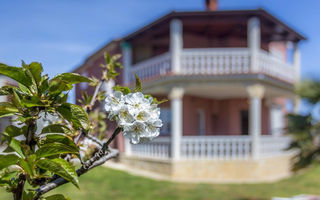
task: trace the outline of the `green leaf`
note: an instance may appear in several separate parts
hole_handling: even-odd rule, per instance
[[[142,92],[141,80],[140,79],[137,75],[136,73],[135,75],[135,87],[134,92]]]
[[[15,154],[9,154],[3,155],[5,154],[0,154],[0,170],[1,170],[12,165],[16,164],[19,159],[19,157]]]
[[[67,103],[68,97],[68,93],[64,94],[64,93],[59,94],[61,95],[56,96],[54,103],[59,104]]]
[[[131,93],[131,91],[128,87],[124,87],[119,85],[117,85],[113,87],[113,90],[122,92],[124,95]]]
[[[57,111],[68,121],[77,129],[79,128],[83,128],[84,130],[88,130],[89,128],[89,121],[87,113],[79,106],[74,104],[66,103],[63,104],[57,108]]]
[[[18,90],[19,89],[15,86],[6,85],[6,86],[1,87],[0,90],[0,95],[9,95],[13,94],[13,92]]]
[[[49,143],[42,146],[36,152],[37,157],[40,158],[46,157],[63,154],[72,154],[79,155],[79,149],[74,147],[75,146],[70,146],[60,143]]]
[[[23,99],[21,102],[21,104],[25,107],[29,107],[27,108],[34,107],[44,107],[49,105],[46,105],[42,102],[41,101],[39,97],[37,96],[31,96],[31,98],[27,99]]]
[[[50,125],[49,125],[43,128],[41,134],[50,133],[64,133],[68,135],[72,135],[72,132],[67,126],[58,124],[52,124]]]
[[[20,127],[22,128],[18,127],[17,127],[13,125],[9,125],[9,127],[8,125],[2,134],[7,137],[15,137],[23,134],[24,136],[26,132],[26,126]]]
[[[79,184],[78,177],[75,170],[73,166],[65,160],[60,158],[56,158],[51,160],[47,159],[42,159],[37,162],[37,166],[42,169],[47,170],[53,173],[58,175],[68,181],[73,183],[75,186],[79,188]]]
[[[30,90],[28,90],[30,89],[25,86],[19,83],[18,84],[19,88],[23,93],[28,94],[32,94]]]
[[[10,147],[16,152],[17,152],[24,160],[25,156],[22,150],[20,142],[13,138],[10,138],[8,142],[9,142],[8,145]]]
[[[12,180],[17,178],[17,176],[20,171],[14,171],[10,172],[6,171],[4,174],[0,174],[0,187],[5,186],[9,186],[9,187],[13,185]]]
[[[24,86],[28,87],[32,84],[32,80],[28,77],[23,69],[24,68],[17,67],[13,67],[5,65],[0,63],[0,74],[2,74],[18,82],[19,83],[23,84]]]
[[[29,200],[33,199],[34,195],[35,195],[35,191],[25,190],[23,192],[22,200]]]
[[[18,110],[12,103],[6,102],[0,102],[0,117],[4,117],[12,115],[17,112],[18,112]]]
[[[32,176],[33,176],[32,166],[31,163],[28,162],[23,159],[20,159],[19,162],[19,166],[27,173]]]
[[[41,94],[45,92],[49,87],[49,83],[48,81],[49,77],[46,75],[45,75],[41,77],[41,81],[39,87],[39,93]]]
[[[41,80],[41,73],[43,72],[43,68],[41,64],[42,63],[35,62],[33,62],[26,67],[31,73],[33,77],[37,84],[39,84]]]
[[[51,80],[51,81],[60,80],[67,82],[69,84],[76,84],[82,82],[90,82],[92,81],[88,78],[75,73],[62,73],[64,74],[60,74],[56,76],[52,79]]]
[[[43,136],[40,140],[40,145],[45,145],[55,143],[59,143],[64,144],[68,146],[74,148],[72,149],[78,150],[78,149],[77,145],[73,142],[73,140],[65,135],[59,134],[48,134]]]
[[[44,200],[72,200],[70,198],[63,196],[65,195],[59,194],[54,194],[56,195],[47,196],[49,197],[44,197]]]
[[[64,91],[68,91],[72,89],[72,84],[69,83],[63,80],[57,79],[53,80],[52,79],[49,83],[49,92],[51,95],[55,95],[59,94]]]
[[[13,94],[12,101],[15,107],[20,108],[21,106],[21,100],[18,94],[14,91],[13,90]]]

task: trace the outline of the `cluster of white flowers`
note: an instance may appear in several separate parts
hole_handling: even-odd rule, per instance
[[[117,122],[118,126],[123,129],[123,136],[130,138],[131,143],[136,144],[143,140],[149,140],[159,135],[162,122],[159,117],[160,117],[160,109],[156,106],[158,105],[153,103],[153,97],[147,98],[140,92],[132,93],[125,95],[118,91],[116,91],[107,97],[105,101],[106,101],[105,108],[108,114],[108,118]]]

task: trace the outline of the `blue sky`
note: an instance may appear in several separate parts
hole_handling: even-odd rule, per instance
[[[111,0],[45,0],[0,0],[0,62],[12,65],[19,65],[22,58],[25,62],[38,61],[43,64],[46,72],[50,75],[70,71],[83,62],[85,58],[110,40],[127,34],[163,15],[172,10],[204,10],[204,0]],[[265,9],[306,36],[309,39],[301,44],[302,60],[302,76],[314,77],[320,75],[320,11],[320,0],[219,0],[219,9],[253,9],[261,7]]]

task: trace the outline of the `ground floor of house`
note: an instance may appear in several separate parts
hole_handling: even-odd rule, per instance
[[[163,124],[160,136],[149,142],[136,145],[131,144],[125,139],[119,139],[116,146],[124,151],[119,161],[130,167],[161,174],[175,180],[195,180],[207,182],[260,182],[277,180],[290,175],[290,170],[292,153],[285,150],[291,142],[290,138],[283,133],[286,126],[287,100],[295,97],[291,90],[286,90],[259,83],[254,84],[224,82],[220,84],[215,82],[201,84],[202,79],[198,81],[192,80],[188,83],[181,85],[172,85],[166,89],[162,86],[158,91],[150,88],[150,93],[159,99],[168,99],[168,102],[161,104],[161,117]]]

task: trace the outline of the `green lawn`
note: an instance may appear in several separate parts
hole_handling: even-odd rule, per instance
[[[183,200],[192,199],[196,199],[239,200],[268,199],[273,196],[290,196],[300,194],[316,194],[320,195],[320,167],[314,167],[302,173],[285,180],[274,183],[264,184],[191,184],[174,183],[165,181],[157,181],[145,178],[130,175],[124,172],[109,169],[101,167],[88,173],[80,178],[80,190],[69,184],[60,188],[54,193],[62,192],[74,200],[94,200],[123,199],[130,200],[134,199],[138,200],[149,199],[153,200],[174,199],[179,199]],[[4,191],[0,190],[0,200],[11,199],[11,196],[6,195]]]

